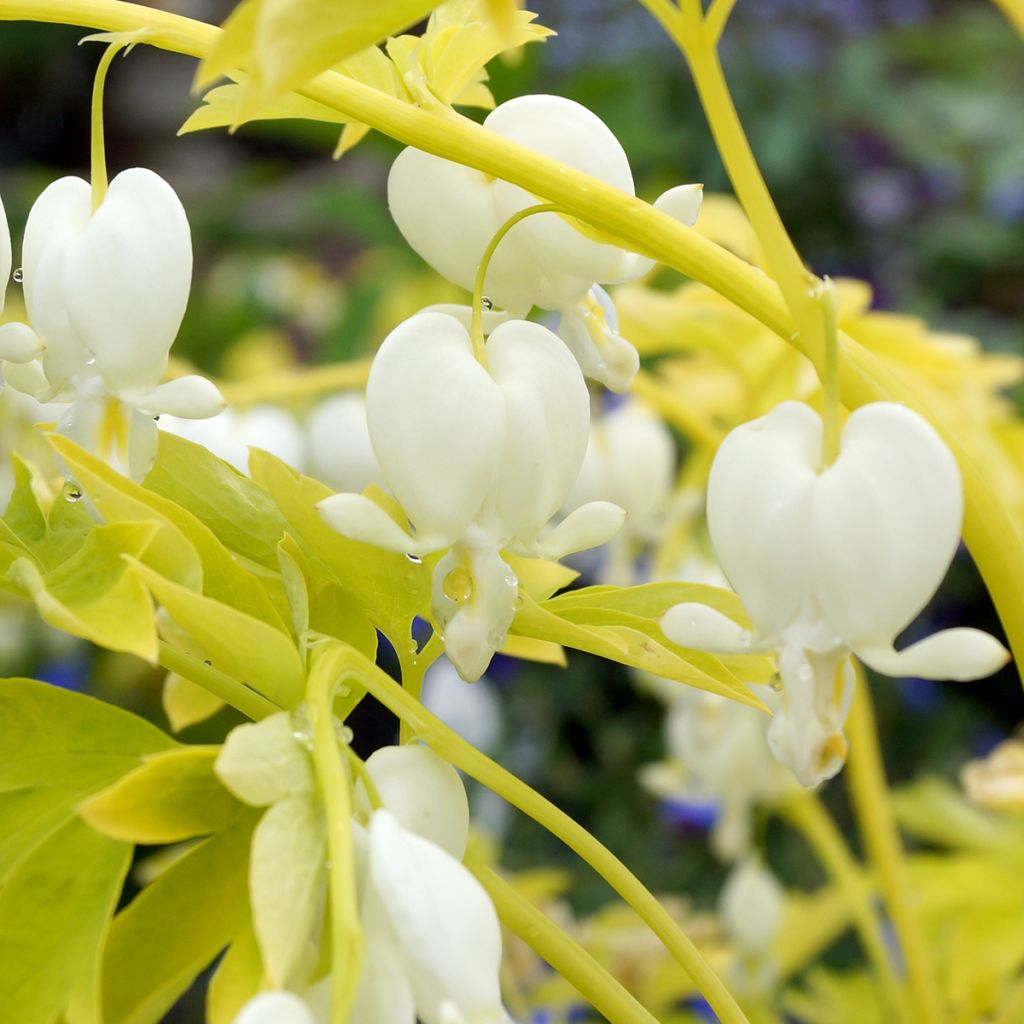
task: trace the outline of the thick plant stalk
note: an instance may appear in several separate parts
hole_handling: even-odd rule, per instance
[[[847,770],[847,780],[864,844],[877,875],[885,903],[893,923],[905,963],[915,1020],[920,1024],[943,1024],[946,1018],[937,987],[937,977],[920,923],[911,900],[909,879],[901,840],[893,811],[882,762],[869,687],[863,672],[858,667],[855,693],[847,727],[850,749]]]

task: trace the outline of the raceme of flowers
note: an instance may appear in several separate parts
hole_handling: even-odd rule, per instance
[[[755,628],[752,634],[721,614],[699,604],[679,604],[662,619],[666,635],[677,643],[719,652],[776,649],[783,688],[782,707],[770,724],[767,738],[775,756],[807,787],[833,776],[845,761],[846,742],[842,731],[854,686],[851,653],[882,674],[963,680],[986,677],[1007,662],[1008,652],[990,635],[968,627],[944,630],[897,651],[894,640],[925,606],[941,582],[958,546],[963,512],[962,484],[954,458],[931,426],[915,412],[894,403],[873,403],[853,411],[843,429],[839,455],[831,465],[823,465],[822,420],[809,406],[787,401],[765,416],[733,430],[718,450],[709,478],[707,517],[712,542],[725,574],[745,605]]]
[[[168,183],[149,169],[133,168],[116,175],[97,206],[93,188],[84,179],[69,176],[51,183],[33,205],[26,225],[21,265],[28,324],[9,324],[0,329],[0,355],[7,384],[42,401],[70,404],[57,429],[86,447],[114,459],[137,479],[145,474],[156,452],[157,428],[153,418],[162,413],[199,419],[218,413],[224,403],[215,385],[194,374],[164,382],[169,352],[185,312],[192,275],[191,235],[184,208]]]

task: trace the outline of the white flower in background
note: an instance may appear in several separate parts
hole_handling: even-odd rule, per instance
[[[287,990],[274,990],[258,994],[247,1002],[233,1019],[233,1024],[328,1024],[328,1018],[314,1014],[312,1007],[306,1000]]]
[[[306,462],[306,440],[300,425],[293,415],[273,405],[261,405],[239,410],[228,408],[207,419],[199,420],[164,415],[159,421],[160,428],[204,447],[242,473],[248,473],[249,451],[251,447],[262,449],[274,455],[294,468],[301,470]]]
[[[65,177],[48,186],[33,206],[26,226],[22,261],[25,303],[30,325],[9,325],[0,336],[0,355],[9,384],[43,401],[64,401],[72,406],[57,428],[82,445],[121,462],[136,477],[143,475],[154,457],[157,436],[153,416],[163,413],[199,418],[215,414],[224,404],[214,384],[194,374],[163,383],[170,350],[185,311],[192,273],[191,237],[185,211],[171,187],[152,171],[134,167],[113,179],[101,204],[94,211],[92,188],[83,178]]]
[[[641,771],[641,780],[647,789],[661,799],[699,806],[715,805],[717,812],[711,836],[713,850],[722,859],[730,862],[749,852],[753,818],[758,808],[776,803],[795,784],[789,771],[774,759],[765,739],[766,714],[733,700],[668,681],[660,681],[655,691],[669,702],[664,730],[668,757],[662,762],[646,765]],[[772,711],[779,707],[779,698],[769,687],[751,685],[751,689]]]
[[[852,694],[853,678],[849,653],[883,674],[962,680],[985,677],[1006,663],[1008,652],[990,635],[969,628],[946,629],[897,652],[893,642],[936,592],[957,548],[962,522],[962,486],[956,461],[930,425],[916,413],[895,403],[873,403],[853,411],[842,432],[839,456],[831,466],[823,466],[822,421],[816,412],[801,403],[785,402],[765,416],[731,431],[717,453],[709,479],[707,515],[712,544],[726,575],[743,602],[754,625],[753,636],[722,615],[700,604],[683,604],[669,610],[661,622],[668,638],[684,646],[723,652],[777,649],[784,704],[769,726],[768,741],[776,757],[810,787],[836,774],[845,759],[846,743],[842,730]]]
[[[312,475],[337,490],[359,493],[372,484],[384,488],[385,482],[370,440],[364,395],[357,392],[346,392],[326,399],[317,405],[310,414],[306,423],[309,454],[309,468]]]
[[[505,638],[514,613],[519,581],[500,555],[502,548],[554,558],[604,542],[621,526],[623,512],[602,501],[578,509],[542,538],[541,533],[566,497],[583,459],[589,428],[589,397],[578,366],[558,339],[542,325],[511,320],[494,329],[486,343],[486,367],[475,358],[469,333],[458,319],[440,312],[426,312],[406,320],[385,339],[371,369],[366,392],[367,420],[373,447],[390,490],[400,502],[415,531],[411,535],[364,495],[341,493],[319,503],[327,524],[350,538],[416,556],[448,550],[433,571],[433,617],[445,637],[446,653],[466,680],[478,679]]]
[[[478,749],[487,752],[494,749],[500,737],[502,728],[502,710],[496,688],[488,678],[484,677],[468,685],[447,658],[441,657],[427,670],[423,682],[421,698],[424,706],[462,737]]]
[[[643,275],[653,266],[653,261],[585,237],[555,213],[533,215],[513,227],[497,247],[484,283],[484,292],[493,304],[515,317],[525,317],[534,305],[562,314],[561,336],[576,356],[583,371],[615,391],[627,389],[639,365],[635,348],[618,335],[616,314],[607,295],[597,284],[627,281]],[[443,276],[471,291],[478,266],[490,240],[511,216],[539,201],[517,186],[409,147],[395,160],[388,182],[389,206],[396,223],[413,249]],[[484,126],[497,134],[589,174],[631,195],[636,194],[627,156],[607,126],[587,108],[560,96],[537,95],[515,98],[496,107],[485,119]],[[700,185],[685,185],[668,191],[654,204],[687,225],[695,223],[702,195]]]
[[[567,510],[594,500],[608,500],[626,511],[623,529],[608,546],[608,557],[600,575],[602,582],[626,585],[635,582],[637,557],[646,547],[659,539],[664,517],[671,503],[676,463],[676,451],[671,433],[660,419],[637,401],[627,401],[592,422],[588,447],[579,475],[565,503]]]
[[[773,947],[782,923],[785,907],[785,893],[777,879],[756,855],[750,855],[733,868],[721,893],[719,907],[726,929],[738,948],[739,960],[732,973],[739,988],[745,992],[764,991],[778,975],[773,955]]]

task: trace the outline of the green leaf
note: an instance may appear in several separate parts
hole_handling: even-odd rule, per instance
[[[225,788],[212,769],[220,750],[220,746],[191,746],[148,755],[142,765],[125,775],[112,786],[91,797],[80,806],[79,814],[96,831],[114,838],[139,844],[171,843],[219,831],[228,825],[238,812],[240,804]]]
[[[268,568],[278,570],[276,547],[286,528],[284,521],[267,494],[254,483],[200,445],[161,430],[156,462],[144,481],[144,487],[171,500],[189,511],[212,531],[224,546]]]
[[[268,453],[256,449],[252,452],[250,467],[254,479],[269,493],[288,524],[288,528],[303,549],[317,578],[327,576],[351,596],[365,616],[397,646],[408,645],[412,619],[416,614],[428,614],[430,605],[430,568],[425,563],[411,562],[406,556],[348,539],[329,528],[317,512],[316,504],[332,493],[326,485],[298,473]],[[315,602],[311,602],[311,617],[314,613]]]
[[[12,563],[8,574],[11,580],[30,595],[43,619],[52,626],[112,650],[131,653],[151,662],[157,661],[157,637],[149,594],[123,556],[139,557],[145,552],[159,528],[158,523],[119,523],[94,528],[76,554],[51,571],[43,573],[31,559],[21,558]]]
[[[189,511],[175,502],[116,473],[104,462],[61,436],[51,435],[50,442],[107,522],[124,521],[158,521],[162,527],[142,560],[161,575],[192,590],[200,590],[208,596],[282,629],[286,627],[260,579],[242,567],[211,530]]]
[[[263,968],[258,945],[251,923],[247,923],[231,944],[212,977],[207,994],[207,1024],[233,1024],[236,1016],[247,1001],[261,989],[263,982]]]
[[[14,488],[4,516],[4,522],[12,534],[17,537],[21,544],[30,550],[34,550],[36,545],[42,541],[46,533],[46,519],[40,507],[32,485],[32,471],[26,463],[13,452],[12,457],[14,481]]]
[[[607,585],[587,587],[562,594],[545,602],[545,608],[556,614],[561,614],[564,609],[587,607],[626,612],[631,615],[659,620],[675,604],[691,602],[704,604],[720,612],[747,628],[751,625],[739,597],[731,591],[705,584],[668,582],[658,582],[629,587],[619,587]]]
[[[177,625],[200,645],[205,656],[215,667],[261,693],[281,707],[294,707],[302,698],[305,685],[305,674],[302,661],[291,637],[279,630],[234,608],[189,590],[159,575],[140,563],[133,562],[135,570]]]
[[[0,990],[5,1024],[42,1024],[62,1018],[70,1024],[101,1024],[99,985],[101,950],[130,860],[131,847],[92,832],[85,824],[72,818],[26,854],[8,877],[0,894]]]
[[[43,683],[24,679],[0,680],[0,883],[23,854],[62,826],[73,816],[77,801],[112,783],[138,766],[145,755],[174,748],[174,742],[150,723],[110,704]]]
[[[539,606],[527,596],[523,596],[523,602],[510,629],[510,633],[545,640],[584,651],[670,679],[697,687],[763,710],[764,706],[717,658],[701,653],[698,660],[708,671],[689,660],[690,652],[685,657],[668,648],[668,640],[657,641],[646,629],[636,627],[643,621],[634,616],[630,625],[629,618],[614,612],[586,609],[583,615],[606,620],[593,623],[578,623],[547,610],[554,600]]]
[[[326,840],[322,813],[315,800],[312,789],[274,803],[262,817],[253,835],[250,870],[250,892],[254,927],[269,981],[273,987],[286,987],[302,961],[317,954],[313,940],[323,905],[326,882],[325,859]]]
[[[104,1024],[156,1024],[198,975],[238,933],[248,918],[247,877],[250,839],[256,816],[247,811],[225,830],[198,844],[163,873],[115,917],[105,950],[103,970]]]
[[[226,706],[224,701],[206,689],[171,671],[166,677],[162,693],[162,705],[173,732],[177,733],[190,725],[207,720]]]

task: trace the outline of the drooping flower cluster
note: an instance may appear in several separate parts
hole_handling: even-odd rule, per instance
[[[97,206],[89,183],[79,177],[65,177],[51,184],[33,205],[26,226],[21,263],[28,323],[6,325],[0,335],[0,357],[8,384],[44,402],[56,401],[71,405],[58,429],[88,448],[102,452],[139,478],[145,473],[155,453],[157,434],[154,416],[164,413],[193,418],[208,417],[224,406],[215,385],[194,374],[162,383],[171,349],[187,305],[192,269],[191,237],[186,214],[174,190],[155,172],[135,167],[116,176]]]
[[[558,336],[570,347],[584,373],[618,392],[627,389],[639,366],[635,348],[619,335],[614,305],[599,283],[616,283],[640,277],[651,269],[654,261],[587,238],[553,212],[527,218],[513,227],[497,248],[484,280],[484,293],[494,305],[519,318],[535,306],[561,314]],[[408,147],[396,160],[389,176],[388,195],[392,215],[409,244],[442,275],[470,291],[488,243],[510,217],[538,202],[523,189],[475,170]],[[606,125],[588,109],[562,96],[536,95],[516,98],[494,108],[483,125],[499,135],[591,175],[633,196],[634,185],[626,153]],[[685,185],[669,190],[654,205],[690,226],[700,210],[701,185]]]
[[[406,531],[365,495],[337,494],[319,505],[326,522],[346,536],[419,558],[438,551],[447,552],[433,570],[433,615],[445,639],[446,653],[467,680],[479,678],[505,637],[514,615],[519,581],[501,555],[502,549],[554,558],[604,542],[621,526],[623,511],[604,501],[582,506],[546,535],[543,529],[562,504],[582,464],[589,428],[589,398],[579,367],[557,337],[539,324],[516,320],[503,323],[486,340],[486,365],[476,359],[469,333],[459,320],[442,312],[422,312],[404,322],[387,337],[375,357],[366,392],[367,421],[373,447],[388,486],[408,516],[414,532]]]
[[[971,628],[945,629],[898,652],[893,642],[932,597],[959,544],[963,502],[959,470],[952,455],[930,425],[915,412],[894,403],[874,403],[855,410],[843,429],[838,457],[831,465],[823,465],[823,429],[820,417],[807,405],[787,401],[765,416],[735,429],[720,446],[709,479],[707,515],[712,544],[728,579],[742,599],[755,628],[752,635],[723,615],[697,603],[675,606],[662,620],[666,636],[681,645],[722,652],[778,651],[783,704],[767,731],[772,752],[808,787],[835,775],[845,760],[846,742],[842,731],[852,695],[851,653],[882,674],[965,680],[986,676],[1004,664],[1009,654],[992,636]]]

